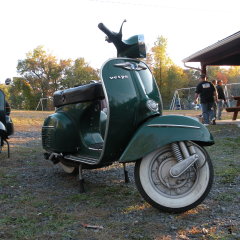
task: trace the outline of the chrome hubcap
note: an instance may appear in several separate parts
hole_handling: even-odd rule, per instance
[[[174,177],[176,178],[171,177],[170,173],[169,172],[172,166],[176,164],[177,163],[171,152],[172,151],[166,151],[160,155],[156,156],[153,158],[150,171],[151,171],[150,178],[151,176],[151,182],[153,186],[156,190],[162,194],[173,197],[181,197],[189,192],[193,187],[197,179],[197,173],[194,167],[190,167],[186,172],[179,177]]]

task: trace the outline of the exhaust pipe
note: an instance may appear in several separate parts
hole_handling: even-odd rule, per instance
[[[53,162],[53,164],[56,164],[60,162],[60,158],[64,157],[62,155],[62,154],[55,153],[51,153],[45,152],[44,154],[44,158],[47,160],[49,160]]]

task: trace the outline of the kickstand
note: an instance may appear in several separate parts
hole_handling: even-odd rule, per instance
[[[85,192],[84,185],[84,181],[82,171],[82,164],[80,164],[79,167],[79,191],[80,193],[84,193]]]
[[[10,158],[10,149],[9,142],[5,139],[4,141],[6,142],[8,150],[8,158]]]
[[[127,164],[123,163],[124,175],[125,179],[125,183],[129,183],[129,179],[128,172],[126,169],[126,165]]]

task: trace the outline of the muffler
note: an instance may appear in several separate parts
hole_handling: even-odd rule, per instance
[[[56,164],[60,162],[60,158],[64,157],[62,155],[62,154],[55,153],[51,153],[45,152],[44,154],[44,158],[47,160],[49,160],[53,162],[53,164]]]

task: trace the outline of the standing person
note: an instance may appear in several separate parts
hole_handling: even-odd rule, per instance
[[[200,96],[200,101],[202,109],[203,121],[204,125],[208,125],[213,122],[212,121],[214,116],[213,107],[215,100],[216,102],[217,97],[217,93],[216,89],[211,82],[208,82],[206,77],[205,75],[201,75],[199,80],[202,81],[197,85],[195,93],[195,104]]]
[[[218,80],[217,83],[217,87],[216,85],[218,97],[217,106],[217,119],[220,120],[221,120],[221,116],[224,104],[226,104],[226,100],[224,92],[222,85],[223,85],[223,81],[222,80]]]
[[[216,124],[217,114],[217,103],[218,102],[214,101],[213,108],[213,114],[214,112],[212,121],[214,125]],[[215,88],[216,88],[217,84],[217,80],[212,80],[212,83]]]

